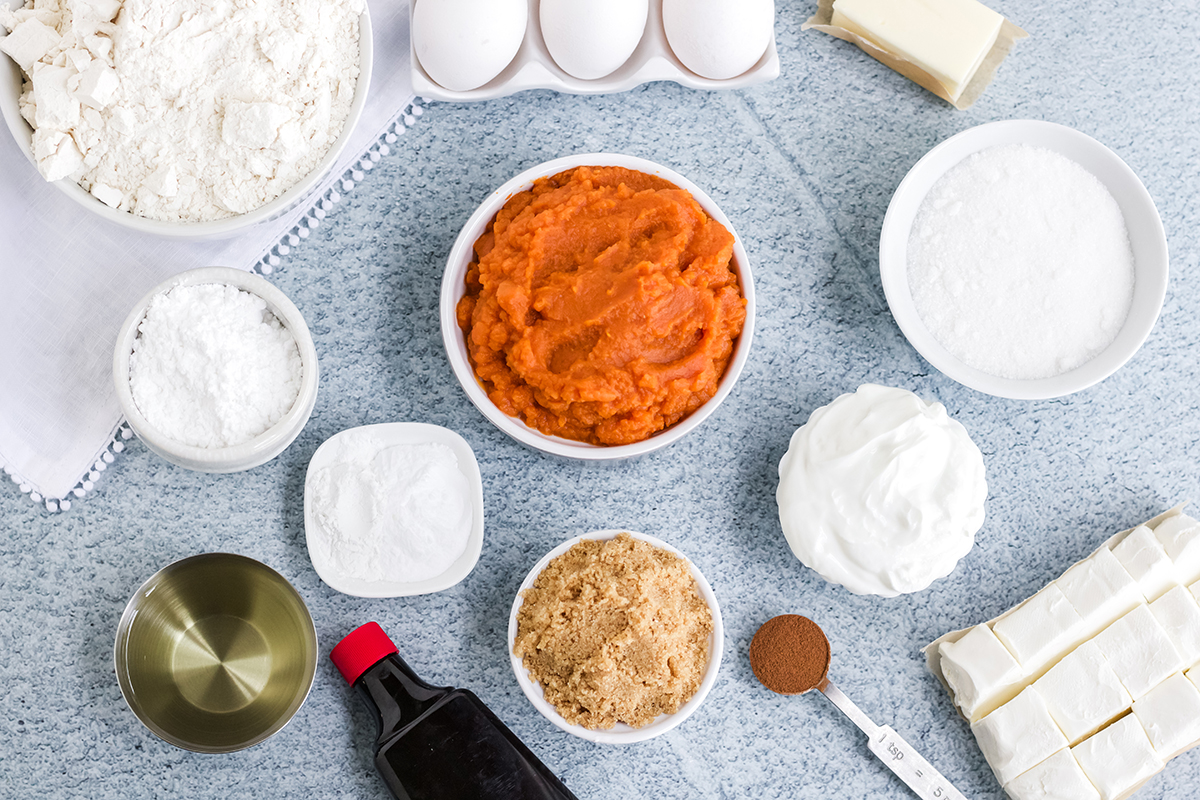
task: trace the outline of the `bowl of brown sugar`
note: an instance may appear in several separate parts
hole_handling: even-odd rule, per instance
[[[507,630],[512,668],[525,695],[543,716],[565,732],[596,743],[625,744],[653,738],[678,726],[699,707],[717,679],[723,648],[723,626],[716,598],[704,576],[680,551],[653,536],[621,530],[604,530],[569,539],[545,555],[528,573],[514,601]]]

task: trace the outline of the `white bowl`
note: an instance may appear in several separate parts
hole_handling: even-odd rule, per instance
[[[966,386],[991,395],[1016,399],[1045,399],[1063,396],[1092,386],[1112,374],[1131,358],[1153,329],[1164,300],[1168,276],[1168,255],[1165,233],[1153,200],[1136,175],[1115,153],[1091,137],[1062,125],[1039,121],[1015,120],[984,124],[959,133],[933,148],[910,170],[893,195],[882,226],[879,260],[882,284],[893,316],[907,339],[928,362],[949,377]],[[1132,303],[1126,322],[1108,348],[1077,368],[1049,378],[1020,380],[994,376],[964,364],[931,335],[915,309],[908,280],[907,251],[911,226],[928,191],[950,169],[971,154],[992,146],[1025,144],[1049,149],[1073,160],[1100,180],[1117,202],[1123,214],[1135,260],[1135,283]]]
[[[148,449],[174,464],[201,472],[224,473],[242,471],[258,466],[276,457],[297,437],[307,422],[315,404],[318,385],[317,354],[308,328],[299,310],[279,289],[258,275],[229,267],[205,267],[186,271],[159,284],[140,300],[126,318],[119,332],[113,358],[113,377],[118,403],[127,422]],[[130,385],[130,360],[138,330],[152,298],[177,286],[192,286],[200,284],[226,284],[256,295],[266,301],[267,309],[294,335],[302,366],[302,378],[298,395],[291,409],[270,428],[247,442],[225,448],[207,448],[183,444],[167,437],[146,420],[134,401]]]
[[[312,172],[278,197],[255,210],[223,219],[198,222],[173,222],[150,219],[106,205],[69,178],[53,182],[63,193],[86,209],[102,218],[131,230],[179,240],[200,240],[230,238],[259,223],[272,220],[282,216],[307,200],[309,194],[332,167],[347,144],[365,106],[370,83],[373,59],[372,26],[364,3],[364,11],[360,18],[360,72],[347,119],[340,135]],[[31,164],[37,165],[32,150],[32,129],[20,114],[19,101],[23,79],[21,68],[6,55],[0,54],[0,110],[16,142]],[[13,7],[22,7],[22,0],[17,0]]]
[[[632,156],[602,153],[569,156],[549,161],[522,172],[491,193],[466,222],[450,252],[441,287],[440,306],[441,333],[448,358],[455,374],[471,402],[498,428],[517,441],[533,449],[564,458],[595,463],[607,463],[644,455],[674,443],[703,423],[730,393],[748,358],[752,341],[756,306],[753,282],[748,256],[733,225],[707,194],[689,180],[669,169],[650,161]],[[746,305],[745,323],[715,395],[694,412],[674,425],[642,441],[627,445],[600,446],[545,434],[502,412],[490,399],[477,378],[469,360],[464,333],[457,323],[456,306],[465,292],[465,277],[474,253],[473,245],[497,213],[512,196],[530,188],[536,178],[547,177],[580,166],[619,166],[660,177],[691,193],[703,210],[727,228],[735,238],[731,267],[738,277]]]
[[[422,423],[383,423],[348,429],[332,436],[321,445],[310,460],[306,476],[304,511],[307,548],[315,571],[324,582],[338,592],[359,597],[385,598],[433,593],[448,589],[463,580],[476,565],[482,550],[484,527],[484,510],[481,474],[472,448],[459,434],[444,427]],[[457,457],[459,469],[467,478],[472,494],[473,522],[465,552],[441,575],[419,582],[365,581],[340,573],[333,564],[324,559],[313,545],[313,538],[317,525],[313,516],[310,483],[316,471],[329,465],[334,449],[331,444],[352,431],[368,431],[385,446],[437,443],[449,447]]]
[[[550,551],[535,564],[522,583],[512,606],[508,627],[508,651],[515,676],[523,692],[538,711],[552,723],[565,732],[592,742],[607,744],[630,744],[656,737],[675,728],[697,710],[717,680],[723,652],[724,629],[717,598],[704,576],[682,552],[658,538],[637,532],[615,529],[587,533],[564,542]],[[541,685],[531,680],[521,658],[512,654],[517,632],[517,614],[524,601],[521,593],[531,586],[550,561],[585,539],[603,541],[613,539],[621,532],[628,532],[632,537],[668,551],[686,560],[699,592],[711,611],[712,627],[709,643],[709,661],[698,691],[674,714],[664,714],[648,725],[636,729],[620,721],[610,730],[590,729],[567,722],[544,697]]]

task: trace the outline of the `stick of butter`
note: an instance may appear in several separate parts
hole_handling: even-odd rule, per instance
[[[879,47],[912,62],[942,83],[952,100],[957,100],[995,43],[1004,20],[1002,16],[975,0],[834,0],[831,23],[866,39]]]
[[[817,12],[801,26],[802,30],[814,29],[852,43],[877,60],[960,109],[969,108],[980,96],[1015,43],[1029,34],[977,0],[817,0]]]

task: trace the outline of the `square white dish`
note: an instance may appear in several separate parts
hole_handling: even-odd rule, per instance
[[[314,569],[323,582],[341,593],[359,597],[386,598],[434,593],[450,588],[464,579],[477,563],[482,549],[484,525],[484,516],[481,474],[472,448],[460,435],[446,428],[426,423],[383,423],[346,429],[326,440],[312,456],[306,473],[304,507],[306,545]],[[459,469],[467,479],[472,497],[472,525],[465,552],[442,574],[422,581],[411,582],[393,581],[366,581],[342,574],[320,554],[320,549],[314,546],[314,532],[317,528],[312,506],[311,484],[316,471],[330,465],[335,448],[332,444],[351,432],[370,432],[384,447],[435,443],[449,447],[456,457]]]
[[[603,78],[588,80],[576,78],[561,69],[551,56],[538,23],[540,0],[529,0],[529,15],[524,38],[515,57],[499,75],[479,88],[467,91],[451,91],[434,82],[420,64],[410,35],[410,60],[413,86],[416,93],[424,97],[453,102],[489,100],[531,89],[548,89],[571,94],[603,94],[624,92],[644,83],[666,80],[694,89],[739,89],[772,80],[780,75],[780,64],[773,33],[766,52],[752,68],[733,78],[722,80],[705,78],[690,70],[674,55],[667,41],[662,21],[662,0],[650,0],[648,17],[643,37],[631,56],[622,66]],[[410,7],[410,24],[413,6],[414,2]]]

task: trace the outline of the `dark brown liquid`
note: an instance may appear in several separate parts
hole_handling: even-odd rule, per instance
[[[397,655],[389,655],[373,665],[354,684],[379,721],[375,763],[383,779],[397,800],[578,800],[561,782],[474,694],[466,690],[433,687],[420,680]]]

